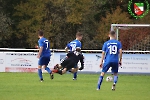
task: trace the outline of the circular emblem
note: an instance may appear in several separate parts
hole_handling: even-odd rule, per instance
[[[138,3],[138,0],[134,1],[136,0],[129,0],[128,6],[128,10],[131,15],[132,16],[137,19],[139,18],[143,18],[149,11],[150,7],[149,9],[149,4],[147,0],[143,0],[142,2],[139,1]]]

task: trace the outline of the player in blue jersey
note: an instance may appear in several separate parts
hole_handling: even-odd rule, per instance
[[[51,71],[47,66],[50,60],[51,53],[50,50],[50,45],[49,41],[45,38],[43,37],[44,35],[43,31],[39,31],[38,34],[39,40],[38,41],[39,47],[39,51],[37,57],[38,59],[39,57],[38,66],[38,73],[41,83],[43,81],[42,70],[42,65],[44,67],[46,71],[50,74],[50,78],[53,79],[53,75]]]
[[[122,62],[122,46],[120,42],[116,40],[114,39],[116,39],[116,35],[114,31],[110,31],[109,34],[110,40],[108,40],[108,41],[104,43],[102,50],[102,56],[100,64],[100,68],[102,68],[102,71],[100,76],[98,80],[97,90],[100,90],[101,85],[103,80],[103,78],[105,74],[111,66],[112,69],[112,72],[114,76],[114,82],[112,86],[112,90],[115,90],[115,87],[118,80],[118,71],[119,63],[121,66]]]
[[[83,36],[82,33],[78,32],[76,34],[76,39],[67,44],[66,48],[65,49],[67,53],[69,48],[70,51],[75,51],[77,49],[75,48],[80,48],[81,50],[81,42],[79,41],[81,41]]]
[[[77,49],[75,48],[81,49],[81,42],[80,41],[82,40],[83,34],[81,32],[77,32],[76,35],[76,39],[67,44],[66,48],[65,49],[68,54],[68,49],[71,51],[75,51]],[[76,80],[77,78],[77,72],[75,72],[73,76],[73,80]],[[77,68],[77,64],[76,63],[75,68]],[[80,67],[80,69],[81,69],[81,68]]]

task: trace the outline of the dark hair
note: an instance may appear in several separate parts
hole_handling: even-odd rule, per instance
[[[82,36],[84,35],[80,32],[78,32],[77,31],[76,36]]]
[[[115,31],[111,31],[108,33],[112,36],[116,35],[115,34]]]
[[[45,33],[41,30],[39,30],[38,33],[39,36],[43,36],[44,34]]]

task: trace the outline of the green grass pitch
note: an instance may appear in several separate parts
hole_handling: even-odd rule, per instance
[[[78,80],[74,81],[72,79],[72,74],[66,74],[61,76],[56,74],[54,80],[50,79],[48,74],[47,73],[43,74],[44,80],[44,82],[40,82],[37,73],[0,73],[0,100],[150,100],[150,76],[148,75],[119,75],[119,79],[118,83],[116,87],[116,91],[111,91],[112,82],[106,82],[104,78],[101,88],[100,92],[96,90],[97,82],[99,75],[100,74],[79,74],[78,76]],[[106,74],[105,79],[107,75]]]

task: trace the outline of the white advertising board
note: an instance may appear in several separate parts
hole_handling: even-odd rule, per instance
[[[92,72],[90,71],[95,72],[99,72],[101,70],[99,66],[100,65],[101,53],[85,53],[84,56],[85,60],[84,58],[84,63],[85,67],[83,71]]]
[[[123,72],[136,73],[150,73],[150,54],[123,54],[122,64],[123,65],[119,67],[119,72]],[[84,60],[85,64],[85,66],[84,70],[81,71],[92,72],[100,72],[101,70],[99,66],[101,57],[101,53],[84,53],[85,61]],[[55,63],[54,65],[60,62],[61,59],[65,57],[66,53],[55,53],[54,59],[55,59],[54,63]],[[109,68],[108,72],[112,71]],[[79,64],[78,64],[79,66],[81,65]]]
[[[95,72],[100,71],[99,65],[100,61],[101,56],[100,58],[101,53],[85,53],[84,55],[85,59],[84,60],[85,64],[84,62],[85,66],[85,67],[83,71],[91,71],[89,72],[94,71]],[[66,53],[55,53],[54,56],[55,61],[54,59],[54,65],[59,64],[61,60],[62,59],[66,57]],[[80,63],[77,65],[80,66]]]
[[[23,52],[5,52],[6,61],[5,66],[5,72],[37,72],[37,68],[38,64],[37,65],[38,59],[36,57],[37,53]]]
[[[6,62],[5,58],[5,54],[2,52],[0,52],[0,72],[5,72],[5,60]]]
[[[131,72],[146,73],[150,73],[150,54],[123,54],[122,65],[121,67],[123,67],[119,69],[119,72]]]
[[[36,56],[37,56],[37,53],[35,52],[1,52],[0,55],[0,72],[37,72],[38,60]],[[119,69],[119,72],[140,73],[150,73],[150,54],[123,54],[122,65]],[[85,68],[81,71],[92,72],[100,72],[101,70],[99,67],[101,57],[101,53],[84,53],[85,61],[84,59],[85,64]],[[56,53],[52,53],[51,60],[48,66],[48,67],[53,68],[53,66],[60,63],[61,59],[63,59],[66,55],[66,53],[54,52]],[[80,62],[78,65],[80,66]],[[109,71],[110,73],[110,70]]]

